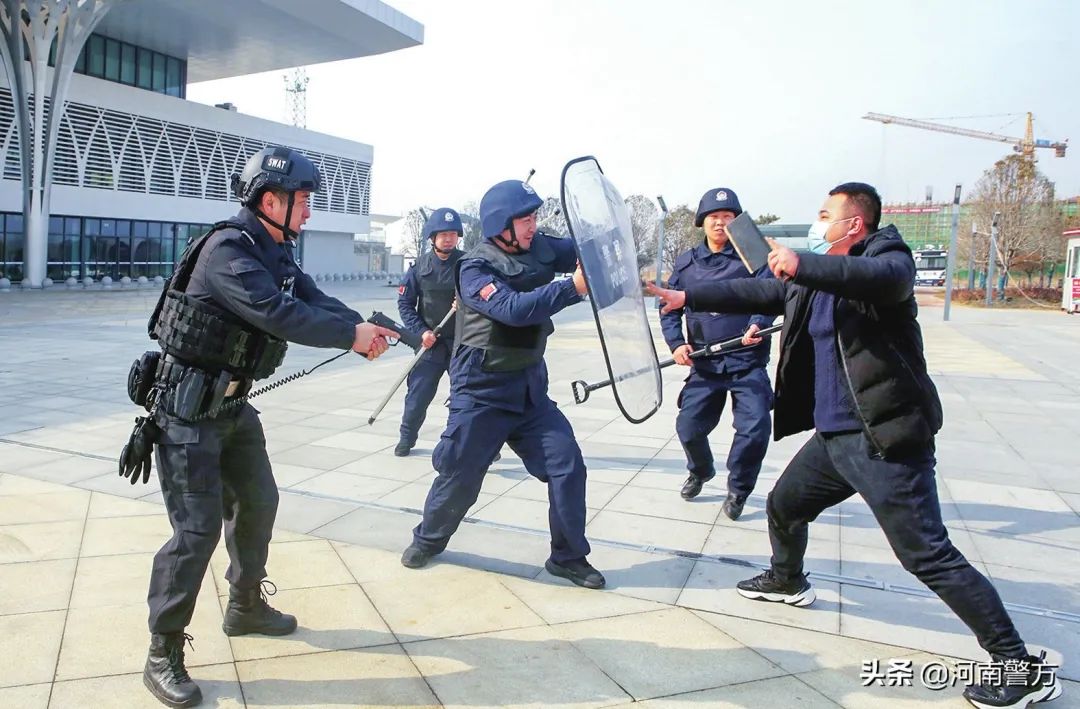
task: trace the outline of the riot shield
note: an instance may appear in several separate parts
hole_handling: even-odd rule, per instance
[[[616,402],[625,418],[632,423],[643,422],[656,412],[662,402],[662,380],[641,287],[629,213],[619,192],[603,173],[596,159],[590,156],[571,160],[563,169],[561,183],[562,205],[587,284],[589,296]]]

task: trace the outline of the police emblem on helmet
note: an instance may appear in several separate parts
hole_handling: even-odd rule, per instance
[[[454,221],[454,217],[453,213],[449,211],[445,213],[444,217],[444,221],[448,222],[452,222]]]
[[[526,193],[527,193],[534,196],[535,192],[531,186],[523,182],[522,183],[522,187]]]
[[[716,196],[716,200],[722,202],[727,200],[728,196],[726,191],[720,190],[722,191],[717,192]]]

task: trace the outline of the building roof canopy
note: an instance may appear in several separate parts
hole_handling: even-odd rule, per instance
[[[103,19],[97,30],[100,34],[187,60],[187,82],[197,82],[373,55],[418,45],[423,42],[423,25],[377,0],[131,0],[116,5]]]

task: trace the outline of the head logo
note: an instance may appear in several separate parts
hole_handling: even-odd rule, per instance
[[[278,172],[287,173],[288,171],[288,159],[283,157],[275,156],[272,155],[265,158],[263,164],[264,169]]]
[[[450,223],[454,222],[455,220],[453,212],[447,211],[444,216],[444,221]]]
[[[722,191],[717,192],[715,199],[720,202],[724,202],[728,199],[728,195],[726,191],[720,190]]]
[[[523,189],[526,193],[531,195],[535,195],[535,192],[531,186],[523,182],[521,184]]]

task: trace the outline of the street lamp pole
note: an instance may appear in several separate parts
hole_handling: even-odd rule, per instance
[[[953,281],[955,269],[956,252],[958,247],[958,222],[960,206],[961,185],[956,183],[952,208],[952,219],[950,243],[947,255],[946,284],[946,291],[944,307],[944,321],[949,321],[953,286]]]
[[[665,223],[668,209],[662,195],[658,195],[657,199],[661,212],[659,224],[658,237],[656,266],[655,281],[658,286],[663,286],[662,279],[662,264],[665,234]],[[659,307],[659,297],[654,300]]]

